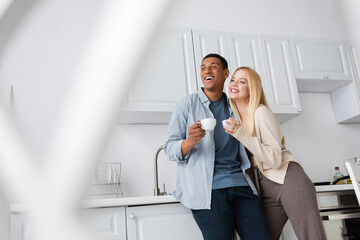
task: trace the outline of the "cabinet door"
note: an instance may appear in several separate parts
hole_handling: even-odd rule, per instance
[[[29,240],[33,238],[30,227],[29,226],[29,222],[27,219],[27,218],[26,214],[20,213],[12,213],[11,216],[11,225],[10,236],[10,240]]]
[[[331,96],[333,108],[336,120],[339,123],[360,123],[360,43],[350,42],[347,44],[348,48],[349,56],[351,65],[353,81],[350,83],[331,92]]]
[[[106,240],[126,240],[126,224],[125,211],[125,207],[119,207],[117,208],[106,208],[86,209],[83,216],[84,217],[84,221],[91,232],[93,232],[97,239]]]
[[[176,203],[177,204],[167,204],[146,206],[134,207],[127,207],[127,220],[128,240],[154,240],[152,239],[161,240],[199,240],[203,239],[200,231],[192,215],[191,211],[180,204]]]
[[[295,78],[290,50],[289,41],[287,37],[277,36],[269,36],[261,35],[260,40],[263,58],[265,73],[266,91],[265,93],[270,107],[277,117],[280,123],[288,120],[300,114],[301,110],[299,97]]]
[[[229,51],[228,47],[227,36],[225,32],[218,31],[202,30],[193,30],[193,40],[194,46],[195,62],[197,74],[196,73],[198,85],[198,87],[204,87],[200,78],[200,68],[202,61],[203,57],[210,53],[215,53],[219,54],[225,58],[229,62]],[[231,75],[232,70],[229,65],[230,75]],[[227,92],[227,88],[226,90],[224,86],[224,91]]]
[[[334,40],[304,39],[305,38],[292,38],[291,43],[295,72],[298,84],[299,91],[310,92],[330,92],[348,83],[352,80],[347,53],[344,41]]]
[[[125,207],[120,207],[116,208],[107,208],[87,209],[83,211],[82,219],[86,226],[96,237],[96,239],[103,240],[126,240],[126,230]],[[32,233],[30,223],[25,213],[11,213],[11,227],[10,240],[26,240],[35,239]]]
[[[229,33],[228,33],[227,34],[229,46],[230,60],[230,67],[232,70],[230,77],[237,68],[241,66],[246,66],[252,68],[258,72],[262,80],[263,87],[265,92],[267,92],[267,86],[264,81],[265,78],[263,72],[263,66],[261,58],[260,47],[259,42],[258,35],[254,34]],[[227,82],[226,87],[226,93],[228,90],[229,82]]]
[[[196,76],[191,33],[190,29],[162,27],[156,35],[146,55],[143,62],[139,64],[138,69],[130,86],[128,93],[124,110],[120,116],[119,122],[142,123],[168,123],[171,114],[177,101],[189,94],[197,91]]]

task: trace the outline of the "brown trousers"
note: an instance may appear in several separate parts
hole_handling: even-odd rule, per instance
[[[296,235],[299,240],[326,240],[326,239],[317,204],[315,187],[300,165],[294,162],[291,162],[288,167],[284,184],[278,184],[264,177],[258,169],[257,172],[263,208],[268,224],[272,240],[278,240],[287,221],[289,219]]]

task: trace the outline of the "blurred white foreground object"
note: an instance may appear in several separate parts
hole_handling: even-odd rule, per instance
[[[27,146],[18,132],[11,119],[8,111],[10,107],[12,98],[12,87],[10,86],[5,93],[5,97],[0,104],[0,181],[2,189],[8,198],[15,202],[22,201],[26,202],[32,194],[31,195],[36,175],[34,162]],[[0,22],[4,14],[9,7],[14,2],[11,0],[0,0]]]
[[[30,153],[26,145],[22,140],[15,127],[12,123],[8,113],[2,104],[0,104],[0,183],[4,189],[4,193],[13,201],[18,202],[29,202],[29,200],[33,194],[32,191],[34,187],[36,179],[35,178],[38,174],[33,163],[35,162]]]
[[[126,91],[142,57],[167,5],[168,0],[107,0],[99,10],[100,15],[91,36],[85,44],[85,50],[78,67],[67,95],[64,100],[49,148],[44,153],[44,166],[35,173],[32,169],[39,166],[31,166],[30,156],[26,156],[26,150],[16,133],[15,129],[2,112],[0,112],[0,141],[1,147],[0,154],[0,174],[5,177],[6,183],[18,189],[12,191],[16,193],[26,193],[20,196],[22,202],[29,206],[29,219],[32,229],[31,239],[48,240],[89,240],[91,235],[82,229],[76,215],[82,195],[86,189],[88,176],[91,174],[91,170],[101,151],[108,133],[115,124],[121,107],[122,96]],[[36,176],[37,184],[29,184]],[[7,175],[3,175],[5,170],[10,170]]]
[[[13,1],[11,0],[1,0],[0,3],[0,16],[2,16],[9,6]]]
[[[354,158],[345,160],[345,166],[349,174],[350,178],[351,178],[355,193],[356,194],[359,205],[360,205],[360,157],[356,157]]]

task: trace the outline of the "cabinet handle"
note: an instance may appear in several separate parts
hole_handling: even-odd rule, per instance
[[[8,86],[8,89],[7,89],[5,97],[6,101],[7,108],[10,110],[12,110],[11,107],[12,109],[13,98],[13,94],[14,88],[13,90],[13,85]]]
[[[133,213],[129,213],[131,214],[128,214],[128,217],[131,219],[135,219],[135,215]]]
[[[329,75],[325,74],[324,73],[323,78],[327,79],[325,78],[328,78],[328,76]]]
[[[322,216],[322,219],[323,221],[336,220],[351,219],[358,218],[360,217],[360,213],[358,212],[354,212],[356,213],[347,213],[349,214],[342,213],[334,215],[328,215]]]

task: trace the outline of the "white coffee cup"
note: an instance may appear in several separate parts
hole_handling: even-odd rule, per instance
[[[228,123],[225,122],[227,121],[231,121],[228,119],[226,119],[222,121],[222,125],[225,127],[232,129],[232,125],[231,127]]]
[[[202,128],[205,130],[213,130],[215,127],[216,123],[216,119],[214,118],[206,118],[201,120]]]

